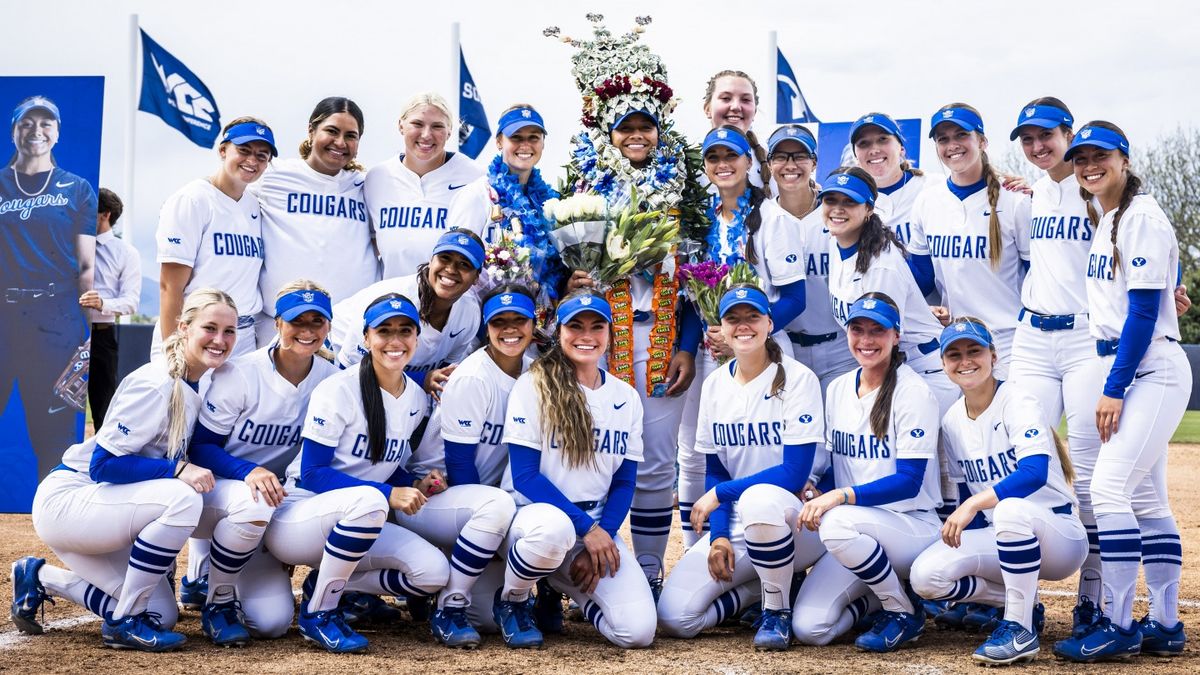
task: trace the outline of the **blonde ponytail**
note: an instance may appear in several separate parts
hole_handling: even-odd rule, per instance
[[[190,293],[185,299],[176,330],[164,341],[162,346],[169,376],[173,380],[167,418],[167,441],[166,458],[175,460],[185,453],[190,427],[186,412],[186,390],[188,386],[184,381],[187,375],[186,350],[186,329],[196,318],[201,311],[214,304],[226,304],[237,314],[237,308],[232,298],[223,291],[212,288],[201,288]]]
[[[998,201],[1001,188],[1001,184],[994,170],[991,165],[986,151],[981,150],[982,172],[986,182],[987,197],[990,208],[989,225],[989,257],[990,265],[993,271],[999,268],[1003,251],[1003,246],[1000,222],[997,211]],[[980,139],[984,138],[980,133]]]

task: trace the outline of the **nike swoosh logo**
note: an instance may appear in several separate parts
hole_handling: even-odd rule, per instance
[[[851,279],[851,282],[857,282],[862,280],[862,277],[856,277]]]
[[[1091,649],[1081,646],[1080,651],[1082,655],[1086,656],[1090,656],[1095,654],[1099,652],[1107,647],[1115,641],[1109,641],[1095,648]]]
[[[354,186],[356,187],[361,186],[365,183],[365,180],[361,181],[354,182]]]
[[[1135,374],[1134,380],[1139,379],[1150,374],[1154,373],[1156,371],[1145,371],[1147,372],[1139,373]]]
[[[1003,422],[997,422],[993,427],[993,429],[994,431],[998,429],[1002,423]]]
[[[1024,642],[1019,641],[1014,637],[1013,644],[1014,648],[1018,651],[1023,651],[1037,639],[1036,637],[1031,637],[1030,639]]]
[[[460,329],[460,330],[456,332],[452,332],[448,334],[448,337],[452,339],[456,337],[462,333],[466,329]]]
[[[764,400],[770,400],[772,397],[773,396],[769,394],[765,394],[767,395],[764,395]]]
[[[410,416],[414,416],[420,413],[420,410],[418,410],[410,412]]]
[[[620,404],[614,404],[614,410],[619,410],[625,406],[627,402],[624,402]]]
[[[456,190],[461,188],[465,186],[467,184],[462,184],[458,185],[448,185],[448,189],[451,190]]]
[[[149,639],[144,638],[135,634],[130,633],[128,636],[129,637],[140,644],[149,647],[154,647],[157,643],[157,638],[153,638]]]
[[[55,186],[58,188],[63,188],[68,187],[74,184],[74,181],[73,181],[65,183],[57,182],[56,181]]]
[[[902,635],[896,635],[894,639],[885,639],[885,642],[888,648],[894,647],[899,641]]]
[[[822,234],[829,234],[829,229],[827,228],[822,228]]]
[[[48,409],[48,414],[54,414],[63,410],[65,410],[67,406],[62,406],[56,407],[51,405]]]
[[[258,215],[256,214],[252,215],[251,216],[252,219],[257,219],[258,217]]]

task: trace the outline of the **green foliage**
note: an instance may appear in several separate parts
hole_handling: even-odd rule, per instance
[[[1184,270],[1193,270],[1200,259],[1200,128],[1182,126],[1139,151],[1135,145],[1133,169],[1145,182],[1148,190],[1155,198],[1176,230]]]

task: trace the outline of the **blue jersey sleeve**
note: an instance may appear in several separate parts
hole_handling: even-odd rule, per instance
[[[607,499],[599,520],[600,527],[611,536],[615,538],[629,511],[631,506],[636,484],[638,462],[626,458],[613,476]]]
[[[914,277],[923,296],[929,295],[936,289],[935,278],[935,274],[931,256],[927,255],[909,254],[907,260],[908,265]]]
[[[778,486],[789,492],[795,493],[800,491],[806,482],[812,467],[817,443],[798,445],[784,445],[783,463],[743,478],[722,482],[716,485],[716,494],[719,500],[723,504],[737,500],[746,489],[757,484],[769,484]]]
[[[193,463],[210,470],[218,477],[242,481],[257,466],[252,462],[231,456],[224,448],[230,434],[220,434],[208,428],[198,420],[192,438],[188,456]]]
[[[1152,340],[1162,289],[1132,289],[1128,291],[1129,303],[1129,311],[1123,326],[1114,362],[1109,372],[1103,391],[1105,396],[1117,399],[1123,399],[1126,390],[1133,381],[1137,368],[1149,347]]]
[[[540,470],[541,451],[509,442],[509,458],[513,484],[519,492],[531,501],[537,503],[548,503],[560,509],[570,518],[577,535],[582,537],[596,522],[585,512],[568,499]]]
[[[919,493],[923,481],[925,469],[928,461],[926,458],[907,458],[896,460],[897,472],[866,484],[854,486],[855,504],[862,506],[878,506],[913,498]]]
[[[800,280],[792,283],[777,287],[780,297],[770,306],[771,316],[776,329],[783,329],[806,310],[805,280]]]
[[[390,498],[392,485],[364,480],[347,475],[331,466],[336,448],[305,438],[302,447],[300,487],[313,492],[322,493],[342,488],[367,485],[377,488],[386,498]]]
[[[704,331],[702,320],[691,301],[684,301],[681,311],[680,343],[678,348],[693,355],[697,353]]]
[[[992,487],[999,499],[1027,497],[1046,485],[1050,460],[1049,455],[1039,454],[1025,457],[1017,462],[1017,470],[1007,476]]]
[[[722,503],[718,508],[709,515],[710,535],[710,541],[719,538],[731,538],[732,503]],[[706,490],[712,489],[721,483],[732,480],[730,473],[716,454],[706,454],[706,467],[705,486]]]
[[[173,478],[177,469],[177,461],[164,458],[153,458],[136,455],[115,455],[97,444],[90,461],[89,474],[93,481],[120,484],[127,484],[162,478]]]
[[[446,440],[444,444],[445,461],[447,472],[447,479],[451,485],[477,484],[481,482],[475,462],[475,457],[478,444],[462,443]]]

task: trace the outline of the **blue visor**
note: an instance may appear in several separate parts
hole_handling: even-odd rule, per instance
[[[493,296],[485,302],[482,309],[484,323],[488,323],[496,316],[507,312],[511,312],[530,319],[535,318],[535,305],[532,299],[521,293],[504,293]]]
[[[756,288],[736,288],[728,291],[722,296],[719,305],[719,314],[722,318],[734,307],[740,305],[747,305],[764,315],[770,316],[770,303],[764,292]]]
[[[818,201],[822,200],[825,196],[831,193],[840,193],[848,196],[857,203],[865,203],[874,207],[875,200],[870,187],[865,181],[851,174],[842,173],[832,175],[817,196]]]
[[[1076,134],[1064,156],[1064,161],[1070,161],[1077,148],[1090,145],[1109,150],[1118,150],[1128,157],[1129,153],[1129,144],[1127,139],[1118,133],[1106,128],[1095,126],[1086,126]]]
[[[972,111],[965,108],[950,108],[934,114],[931,119],[930,126],[929,138],[935,138],[935,130],[938,125],[945,122],[950,122],[968,131],[975,131],[984,135],[984,125],[980,116]]]
[[[657,127],[659,126],[658,120],[652,112],[648,110],[640,110],[632,110],[623,114],[614,121],[610,130],[618,127],[626,120],[635,115],[643,115],[649,118],[653,124]]]
[[[904,143],[904,137],[897,123],[887,115],[877,113],[861,117],[852,124],[850,131],[850,139],[851,143],[855,142],[858,132],[865,127],[873,126],[877,127],[887,134],[894,136],[903,147]]]
[[[1054,106],[1044,105],[1036,105],[1024,108],[1018,117],[1017,123],[1010,135],[1010,140],[1017,140],[1021,127],[1028,126],[1034,126],[1047,129],[1055,128],[1060,126],[1073,127],[1073,117],[1066,111]]]
[[[972,321],[957,321],[946,327],[942,332],[939,340],[942,354],[952,344],[960,340],[968,340],[985,347],[991,347],[993,343],[992,337],[986,327],[979,323]]]
[[[256,141],[260,141],[269,144],[273,158],[278,156],[273,134],[270,128],[265,125],[254,122],[245,122],[231,127],[226,131],[221,140],[222,143],[229,142],[239,146]]]
[[[453,252],[458,253],[466,258],[476,270],[481,270],[485,255],[482,245],[474,238],[459,231],[451,230],[441,236],[438,240],[431,254],[436,255],[443,252]]]
[[[900,330],[900,319],[897,309],[886,302],[875,298],[867,298],[861,298],[852,305],[847,315],[847,324],[854,319],[863,318],[871,320],[887,329]]]
[[[32,110],[39,109],[45,110],[51,114],[55,120],[61,123],[61,119],[59,111],[56,105],[48,99],[40,96],[34,96],[22,102],[15,108],[12,119],[13,126]]]
[[[498,122],[498,130],[505,136],[510,136],[523,128],[533,126],[547,134],[543,119],[538,112],[530,108],[518,108],[505,113]]]
[[[328,320],[332,319],[331,299],[328,295],[319,291],[305,289],[290,292],[278,298],[275,304],[275,317],[290,322],[304,313],[310,311],[318,312]]]
[[[767,147],[768,153],[773,153],[779,143],[790,140],[798,142],[803,145],[814,158],[816,157],[816,140],[808,129],[798,125],[786,125],[776,130],[771,136],[768,141]]]
[[[569,299],[559,304],[557,311],[557,320],[558,324],[564,324],[582,312],[593,312],[600,315],[607,322],[612,323],[611,309],[606,300],[602,297],[587,295],[581,295]]]
[[[702,149],[702,155],[707,154],[710,148],[717,146],[723,146],[732,150],[738,155],[743,155],[749,153],[751,149],[748,140],[741,133],[727,129],[714,129],[707,134],[703,142]]]
[[[420,333],[420,322],[418,310],[411,302],[401,296],[382,300],[368,307],[364,314],[364,321],[367,328],[376,328],[390,318],[398,316],[408,318]]]

